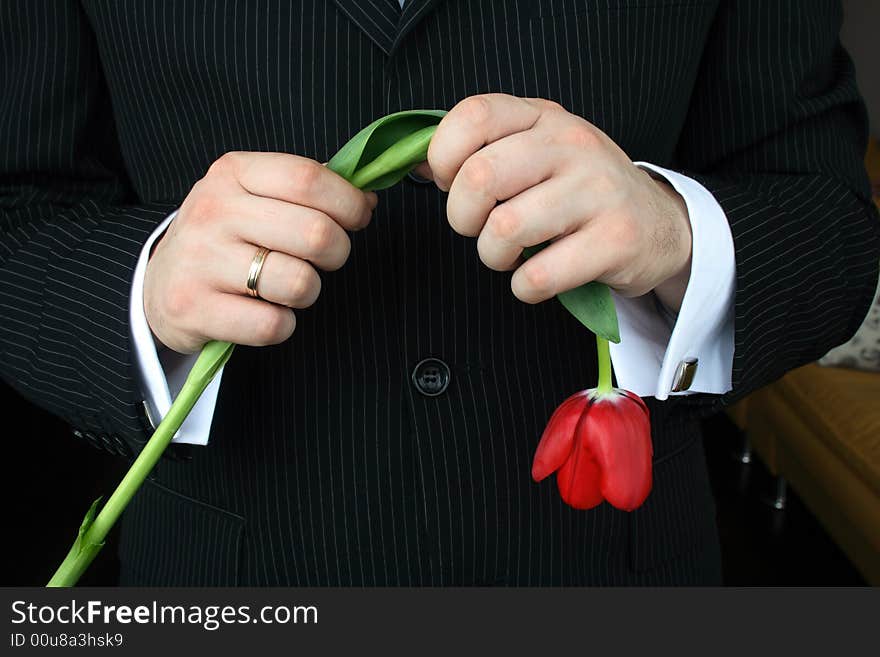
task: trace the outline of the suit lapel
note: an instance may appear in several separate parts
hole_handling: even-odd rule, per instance
[[[405,38],[429,13],[441,0],[405,0],[391,48],[388,54],[392,54],[400,45]]]
[[[397,0],[333,0],[340,10],[362,30],[373,42],[387,54],[392,54],[400,45],[404,39],[428,14],[441,0],[405,0],[402,11]]]
[[[333,0],[340,10],[362,30],[373,42],[387,54],[391,52],[394,42],[398,24],[401,18],[401,12],[398,0]]]

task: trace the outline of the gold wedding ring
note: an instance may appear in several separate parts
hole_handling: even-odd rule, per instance
[[[254,298],[261,298],[257,291],[258,281],[263,267],[270,250],[264,247],[259,247],[250,265],[246,285],[248,295]]]

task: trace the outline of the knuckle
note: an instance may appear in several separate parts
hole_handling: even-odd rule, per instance
[[[347,234],[343,233],[339,245],[338,252],[332,260],[330,264],[330,269],[340,269],[347,261],[351,251],[351,241]]]
[[[517,210],[508,204],[502,203],[491,212],[487,223],[492,236],[509,243],[514,242],[522,227],[522,219]]]
[[[490,159],[482,155],[474,155],[467,160],[463,166],[460,174],[467,185],[474,189],[479,189],[483,190],[491,188],[495,179],[495,170],[493,164]]]
[[[189,199],[189,206],[187,214],[188,218],[192,221],[201,222],[208,221],[216,217],[222,212],[223,206],[222,200],[214,193],[203,188],[199,188]]]
[[[593,149],[598,147],[600,143],[599,136],[595,129],[586,124],[577,124],[564,129],[559,136],[559,140],[564,144],[576,147],[582,149]]]
[[[360,222],[356,225],[356,230],[360,230],[365,228],[371,224],[373,217],[373,210],[364,196],[364,208],[362,217]]]
[[[521,276],[522,284],[513,290],[517,297],[528,303],[533,303],[552,296],[553,292],[553,284],[552,277],[546,267],[540,263],[528,262],[521,267]]]
[[[210,176],[219,176],[234,175],[237,168],[238,153],[234,151],[230,151],[223,154],[214,161],[210,166],[207,173]]]
[[[488,246],[482,234],[477,243],[478,253],[481,261],[490,269],[497,271],[504,271],[508,269],[508,258],[506,253],[497,250]]]
[[[333,244],[335,233],[332,223],[328,220],[320,217],[312,220],[306,231],[305,239],[308,255],[316,255],[322,253],[330,248]]]
[[[449,204],[447,204],[447,220],[451,228],[458,234],[467,237],[477,237],[480,233],[480,228],[475,222],[465,217],[453,209],[449,209]]]
[[[358,228],[363,221],[366,209],[365,202],[362,203],[357,199],[348,194],[338,194],[333,199],[333,203],[334,209],[333,216],[337,217],[344,226],[354,229]]]
[[[284,309],[271,307],[267,307],[265,313],[261,313],[253,330],[254,339],[257,346],[264,346],[281,342],[287,338],[292,332],[292,328],[290,319],[292,312]]]
[[[316,292],[319,290],[320,280],[311,266],[303,263],[297,267],[290,279],[289,288],[289,295],[290,305],[298,307],[306,307],[312,305],[318,296]]]
[[[367,212],[366,210],[359,214],[358,214],[356,219],[353,222],[352,220],[350,229],[354,231],[360,231],[369,226],[372,220],[372,212]]]
[[[491,105],[487,96],[483,95],[477,95],[466,98],[457,105],[458,112],[467,122],[474,126],[482,126],[488,123],[491,117]]]
[[[306,159],[302,159],[293,165],[290,175],[294,192],[298,195],[308,195],[312,193],[318,184],[323,172],[323,167],[316,162]]]
[[[543,99],[541,104],[543,112],[567,112],[563,106],[559,103],[555,101],[547,99]]]

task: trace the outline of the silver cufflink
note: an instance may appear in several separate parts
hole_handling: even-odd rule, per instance
[[[679,392],[688,390],[693,382],[697,369],[698,363],[698,359],[694,358],[686,358],[679,363],[674,375],[671,390],[673,392]]]

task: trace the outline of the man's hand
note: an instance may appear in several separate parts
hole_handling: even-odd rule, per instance
[[[477,247],[481,260],[493,270],[516,270],[512,278],[512,292],[525,303],[536,303],[590,281],[601,281],[626,296],[639,296],[653,290],[668,307],[679,309],[689,279],[691,247],[690,223],[684,201],[669,185],[655,180],[632,163],[625,153],[597,127],[550,101],[493,94],[469,97],[456,105],[440,123],[430,145],[427,163],[417,172],[432,177],[441,190],[448,191],[447,212],[451,227],[464,236],[478,236]],[[522,248],[549,241],[553,243],[523,263]]]
[[[321,281],[316,269],[335,270],[342,266],[349,256],[350,243],[346,230],[362,229],[369,223],[377,196],[362,192],[316,161],[283,153],[232,152],[221,156],[193,187],[148,261],[144,285],[144,310],[152,332],[163,345],[182,353],[194,352],[210,339],[257,346],[279,343],[288,338],[296,327],[292,308],[308,308],[320,294]],[[246,283],[250,265],[259,247],[271,249],[258,280],[257,291],[262,299],[247,297]]]

